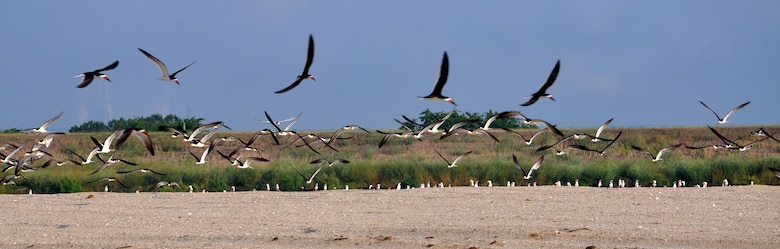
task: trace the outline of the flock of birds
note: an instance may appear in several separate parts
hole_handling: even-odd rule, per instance
[[[283,149],[293,146],[307,148],[316,154],[322,154],[314,147],[321,143],[321,149],[337,150],[334,142],[340,139],[350,139],[341,135],[348,131],[371,133],[367,129],[354,125],[346,125],[327,137],[310,134],[300,134],[291,128],[302,115],[276,122],[265,112],[266,120],[274,129],[264,129],[255,133],[245,141],[236,137],[215,137],[220,128],[231,129],[221,121],[200,125],[190,132],[183,127],[173,127],[163,126],[158,129],[171,132],[171,138],[182,137],[187,146],[187,150],[194,159],[196,165],[207,164],[214,150],[231,165],[239,169],[249,169],[254,164],[271,161],[259,153],[265,149],[255,143],[266,136],[273,145]],[[65,134],[46,130],[50,125],[62,116],[62,112],[38,127],[25,129],[44,136],[32,145],[7,143],[0,147],[0,163],[8,165],[2,172],[14,171],[2,178],[2,185],[12,184],[26,173],[54,165],[60,166],[69,163],[77,165],[90,165],[94,163],[99,165],[90,175],[96,174],[117,163],[138,166],[134,162],[114,157],[117,150],[131,137],[137,137],[151,155],[155,154],[155,146],[147,131],[135,128],[118,129],[102,140],[91,136],[94,147],[85,157],[66,147],[73,156],[69,159],[57,159],[47,150],[55,137]],[[496,119],[520,118],[522,124],[542,125],[543,129],[536,131],[529,137],[519,131],[503,129],[523,139],[526,145],[531,145],[540,134],[550,133],[558,138],[555,143],[541,146],[535,151],[554,150],[556,155],[563,155],[575,150],[594,152],[601,155],[620,138],[622,131],[611,137],[606,136],[604,132],[613,119],[606,120],[593,134],[577,131],[571,134],[565,134],[554,125],[544,120],[528,118],[519,111],[506,111],[491,117],[477,128],[469,131],[463,127],[478,121],[467,120],[445,127],[444,123],[455,111],[455,107],[449,114],[430,124],[419,124],[405,116],[406,123],[395,119],[403,128],[398,132],[375,131],[384,135],[377,145],[380,149],[392,139],[411,138],[421,140],[423,136],[436,135],[443,139],[455,135],[485,135],[498,142],[491,125]],[[780,141],[762,128],[743,137],[733,138],[726,137],[712,127],[706,126],[722,141],[715,144],[696,146],[677,144],[670,145],[656,152],[634,145],[630,146],[635,150],[649,155],[652,162],[662,160],[662,156],[680,148],[694,149],[721,148],[748,151],[754,144],[770,139],[776,142]],[[445,101],[457,107],[453,99],[442,94],[450,71],[448,54],[444,52],[438,78],[431,93],[418,99]],[[545,83],[520,106],[528,107],[545,98],[556,101],[548,91],[555,82],[560,70],[560,61],[558,59]],[[308,41],[307,57],[304,68],[293,83],[274,93],[281,94],[298,87],[303,80],[310,79],[315,80],[309,71],[314,59],[314,37],[310,35]],[[325,167],[350,163],[347,159],[337,158],[332,160],[318,159],[309,162],[321,166],[311,174],[305,174],[293,166],[300,177],[308,184],[315,182],[315,177]],[[191,66],[194,62],[170,74],[164,62],[139,47],[140,52],[155,63],[163,75],[160,80],[179,83],[177,75]],[[76,86],[81,89],[91,84],[96,77],[110,81],[104,72],[117,68],[120,61],[115,61],[106,67],[81,74],[83,80]],[[512,158],[517,169],[521,171],[525,180],[533,179],[535,171],[539,170],[545,159],[544,153],[526,170],[513,153]],[[739,105],[728,112],[722,117],[703,102],[699,102],[716,116],[718,124],[726,123],[735,112],[747,106],[750,102]],[[449,168],[456,167],[459,162],[474,151],[465,152],[452,159],[433,149]],[[148,168],[138,167],[130,170],[116,171],[117,174],[145,173],[167,175]],[[87,183],[102,182],[115,182],[125,188],[132,188],[115,177],[103,177]],[[176,182],[161,181],[147,190],[154,191],[163,187],[182,187]],[[593,144],[604,143],[600,148],[586,146],[576,142],[589,137]],[[238,142],[238,146],[222,151],[216,147]],[[292,136],[292,141],[281,142],[280,137]],[[40,165],[33,165],[44,157],[49,157]],[[189,148],[203,148],[198,154]],[[771,169],[780,179],[780,170]],[[748,142],[742,142],[748,137],[758,137]],[[415,129],[406,124],[412,124],[423,129]],[[290,122],[286,127],[280,128],[283,122]]]

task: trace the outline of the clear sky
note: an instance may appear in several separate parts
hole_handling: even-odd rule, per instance
[[[701,99],[721,115],[745,101],[753,102],[730,117],[730,125],[779,125],[780,61],[780,1],[706,1],[83,1],[0,1],[0,71],[6,107],[0,120],[0,129],[35,127],[62,111],[66,112],[49,130],[62,131],[90,120],[106,121],[122,117],[148,116],[155,113],[202,117],[207,121],[223,121],[236,130],[257,130],[271,127],[261,122],[265,110],[277,121],[303,113],[294,130],[332,130],[351,123],[371,129],[397,128],[393,118],[416,116],[424,110],[449,111],[452,106],[447,102],[418,100],[433,90],[444,50],[449,54],[450,76],[442,94],[453,98],[462,112],[518,110],[533,118],[542,118],[561,127],[596,127],[613,116],[612,126],[714,126],[716,117],[697,102]],[[304,66],[308,35],[313,34],[317,50],[310,72],[318,81],[307,80],[285,94],[273,94],[293,82]],[[543,99],[529,107],[518,106],[544,83],[558,58],[562,63],[557,81],[549,90],[557,101]],[[193,66],[178,75],[181,85],[157,80],[161,72],[136,48],[142,48],[164,61],[173,72],[197,60]],[[75,88],[81,79],[73,76],[109,65],[119,59],[119,67],[106,73],[113,82],[97,79],[85,89]]]

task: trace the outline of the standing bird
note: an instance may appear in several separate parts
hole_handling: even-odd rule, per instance
[[[447,83],[449,67],[448,56],[445,50],[443,57],[439,77],[432,92],[428,95],[423,97],[417,97],[421,99],[434,100],[443,100],[457,106],[457,105],[452,98],[442,95],[443,86]]]
[[[137,49],[140,51],[157,65],[162,74],[162,77],[158,79],[164,81],[170,81],[174,82],[178,85],[179,85],[179,81],[176,77],[177,74],[186,69],[195,63],[195,62],[192,63],[177,71],[172,74],[169,74],[167,67],[163,62],[144,50],[140,48]]]
[[[531,95],[529,100],[520,106],[529,106],[535,103],[541,98],[545,97],[555,101],[552,95],[546,92],[549,87],[554,83],[557,77],[560,67],[560,60],[558,60],[556,64],[544,85],[536,92]]]
[[[722,118],[713,110],[703,102],[701,101],[699,102],[706,108],[712,112],[718,119],[717,124],[722,124],[728,122],[727,119],[736,111],[741,109],[750,103],[751,102],[747,102],[740,105],[732,109]]]
[[[435,152],[447,163],[447,167],[450,168],[457,167],[457,162],[463,158],[463,157],[472,153],[474,151],[469,151],[459,156],[451,162],[442,155],[437,151],[434,149]]]
[[[316,81],[313,75],[310,75],[308,71],[313,61],[314,55],[314,42],[313,37],[310,33],[309,40],[307,58],[305,66],[301,74],[297,78],[295,82],[283,89],[275,92],[276,94],[280,94],[288,91],[294,88],[307,78]]]
[[[115,61],[115,62],[104,68],[96,70],[89,72],[85,72],[81,74],[76,76],[77,77],[82,77],[83,75],[83,79],[77,86],[77,88],[83,88],[87,86],[93,81],[95,77],[99,77],[111,82],[111,81],[106,75],[101,72],[114,69],[118,66],[119,62],[120,61]]]
[[[29,130],[33,133],[48,133],[48,130],[46,130],[52,123],[59,119],[64,112],[64,111],[54,117],[44,122],[40,127],[36,128],[30,128],[24,130]]]

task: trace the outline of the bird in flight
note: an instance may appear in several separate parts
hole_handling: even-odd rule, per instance
[[[76,76],[77,77],[83,77],[82,81],[77,85],[77,88],[83,88],[87,86],[93,81],[95,77],[99,77],[111,82],[111,81],[106,75],[102,73],[102,71],[106,71],[114,69],[118,66],[119,62],[120,61],[116,61],[111,64],[101,69],[99,69],[89,72],[85,72],[81,74]]]
[[[33,133],[48,133],[48,132],[47,128],[54,122],[59,119],[64,112],[64,111],[54,117],[46,121],[40,126],[37,128],[29,128],[25,130],[29,130]]]
[[[530,106],[536,102],[540,99],[545,97],[555,101],[552,95],[546,92],[549,87],[554,83],[558,75],[560,67],[560,60],[558,60],[547,80],[543,86],[536,92],[531,95],[529,100],[520,106]]]
[[[702,101],[700,101],[701,104],[715,115],[718,120],[717,122],[718,124],[722,124],[728,122],[728,118],[736,111],[741,109],[747,105],[751,102],[747,102],[740,105],[732,109],[722,118],[713,110]]]
[[[433,91],[429,95],[422,97],[417,97],[421,99],[434,100],[443,100],[457,106],[457,105],[452,98],[442,95],[443,88],[447,81],[448,77],[449,65],[448,56],[445,50],[443,57],[439,77],[434,87]]]
[[[447,163],[447,167],[450,168],[457,167],[456,163],[464,157],[472,153],[474,151],[469,151],[459,156],[451,162],[442,155],[436,150],[434,149],[435,152]]]
[[[303,80],[308,79],[316,80],[313,75],[309,75],[309,69],[313,61],[314,55],[314,42],[313,37],[310,33],[309,40],[307,58],[303,71],[297,78],[295,82],[283,89],[275,92],[277,94],[284,93],[294,88],[300,84]]]
[[[176,77],[176,75],[189,67],[195,63],[195,62],[192,63],[177,71],[172,74],[169,74],[167,67],[163,62],[146,51],[140,48],[137,49],[140,51],[157,65],[162,74],[162,77],[158,79],[164,81],[170,81],[174,82],[178,85],[179,85],[179,81]]]

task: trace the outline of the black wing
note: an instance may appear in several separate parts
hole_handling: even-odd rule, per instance
[[[433,90],[430,95],[426,96],[427,97],[435,96],[439,97],[443,96],[441,95],[444,85],[447,83],[449,67],[448,56],[445,50],[443,57],[441,66],[440,70],[440,74],[438,79]]]
[[[290,85],[283,89],[275,92],[276,94],[280,94],[288,91],[294,88],[301,83],[301,81],[305,78],[301,77],[298,77],[298,79]]]
[[[541,93],[545,93],[550,86],[554,83],[557,78],[559,72],[560,66],[560,60],[558,60],[547,80],[544,85],[540,88],[539,92]]]
[[[195,62],[192,63],[179,70],[175,72],[169,76],[171,79],[175,79],[176,78],[175,76],[182,71],[186,69],[195,63]]]
[[[307,60],[304,68],[302,73],[301,74],[301,78],[305,78],[309,76],[308,72],[311,65],[313,61],[314,55],[314,42],[313,37],[310,33],[309,39],[307,56]]]

